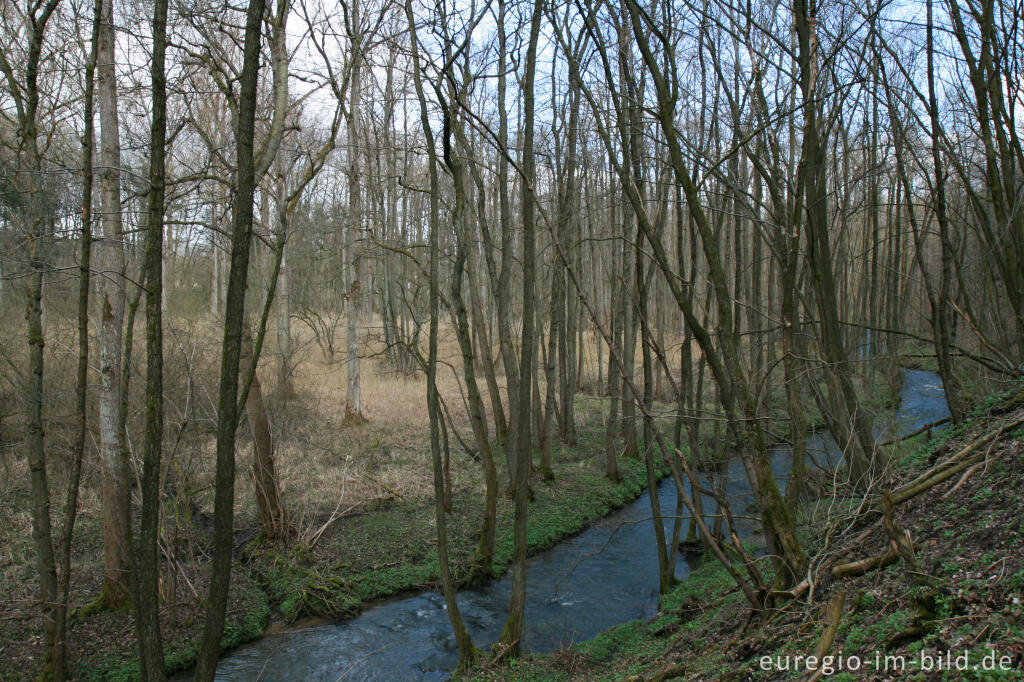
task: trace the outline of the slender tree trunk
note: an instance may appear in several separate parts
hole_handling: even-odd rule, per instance
[[[467,265],[467,273],[470,284],[471,313],[477,344],[477,354],[480,359],[486,383],[494,421],[496,441],[503,445],[507,435],[508,426],[506,421],[505,412],[498,383],[492,352],[493,346],[488,328],[486,308],[482,300],[473,248],[470,247]]]
[[[146,291],[146,382],[145,433],[143,457],[141,522],[137,552],[139,559],[136,602],[136,628],[140,649],[141,678],[146,682],[164,680],[164,658],[159,612],[159,587],[160,565],[158,546],[160,533],[160,468],[164,422],[163,399],[162,279],[162,244],[165,209],[166,106],[167,102],[165,67],[168,4],[166,0],[155,0],[153,19],[153,52],[151,70],[153,115],[151,129],[147,236],[143,268]]]
[[[102,8],[102,0],[96,0],[94,7],[91,47],[84,73],[85,90],[83,99],[84,117],[82,144],[82,200],[80,246],[78,308],[78,359],[76,383],[76,410],[77,426],[72,452],[71,464],[64,513],[64,522],[59,547],[58,596],[53,653],[53,679],[62,682],[68,677],[67,644],[67,618],[70,600],[71,574],[71,553],[77,512],[82,463],[86,444],[89,356],[89,298],[92,245],[92,197],[94,180],[93,161],[94,135],[94,73],[97,57]]]
[[[41,588],[40,594],[44,618],[45,645],[48,652],[52,650],[55,633],[57,594],[56,565],[53,545],[50,512],[50,497],[44,446],[43,407],[44,337],[42,307],[43,285],[43,271],[45,267],[43,224],[40,206],[35,206],[27,212],[31,227],[30,240],[31,273],[29,278],[27,314],[29,353],[29,375],[27,399],[28,415],[26,434],[26,447],[33,494],[33,539],[36,549]],[[38,189],[27,200],[32,204],[39,202]]]
[[[951,351],[953,319],[951,307],[951,290],[953,283],[953,248],[948,215],[943,161],[939,146],[940,126],[935,84],[933,34],[933,0],[927,0],[927,58],[928,106],[931,129],[931,148],[935,177],[934,191],[936,217],[939,227],[941,270],[937,295],[930,296],[937,363],[947,402],[954,424],[964,419],[964,410],[961,402],[959,381],[953,369]]]
[[[210,238],[211,258],[211,282],[210,305],[210,314],[215,318],[219,317],[221,309],[220,300],[221,281],[220,268],[220,249],[218,244],[219,240],[216,232],[211,232]]]
[[[532,456],[529,418],[532,388],[530,379],[535,358],[535,322],[534,299],[535,269],[535,247],[534,184],[536,180],[534,149],[534,112],[535,98],[534,87],[540,26],[545,3],[539,2],[533,6],[523,82],[524,121],[521,190],[522,226],[523,300],[521,352],[517,403],[519,419],[517,425],[518,445],[515,474],[516,482],[514,502],[512,580],[509,613],[497,647],[502,656],[516,657],[522,649],[522,632],[526,601],[527,507]],[[503,259],[510,258],[511,252],[504,252]]]
[[[648,287],[645,277],[643,259],[643,237],[639,230],[634,242],[635,252],[635,283],[638,295],[638,306],[636,318],[640,325],[641,336],[642,366],[644,379],[643,398],[643,409],[644,437],[643,452],[654,527],[659,571],[659,594],[667,594],[675,582],[673,571],[674,564],[669,561],[667,550],[664,525],[657,483],[657,475],[654,465],[654,426],[652,417],[653,399],[653,369],[650,332],[647,322],[648,316]],[[677,550],[673,547],[673,557]]]
[[[42,159],[39,148],[38,114],[39,102],[38,78],[42,48],[47,24],[60,0],[48,0],[45,4],[32,2],[24,16],[28,43],[23,82],[17,81],[4,51],[0,56],[0,66],[9,86],[8,94],[16,103],[18,149],[16,181],[22,196],[21,217],[26,236],[28,269],[26,292],[27,343],[29,351],[25,401],[27,415],[25,443],[32,494],[32,535],[39,579],[45,650],[49,659],[53,653],[58,606],[58,591],[50,512],[50,496],[43,428],[44,375],[43,287],[47,247],[50,240],[45,193],[41,181],[43,174]]]
[[[564,306],[563,271],[556,258],[551,266],[551,285],[550,320],[544,366],[545,379],[546,383],[545,388],[543,422],[541,426],[542,444],[539,471],[545,480],[553,480],[554,476],[551,463],[553,443],[555,439],[554,425],[556,412],[558,408],[556,401],[556,391],[558,384],[557,366],[558,346],[558,339],[564,332]]]
[[[828,228],[825,150],[821,142],[818,120],[820,104],[815,99],[817,72],[817,44],[815,20],[806,0],[796,0],[793,7],[794,24],[799,46],[800,83],[803,101],[804,121],[803,147],[799,170],[804,188],[808,243],[807,257],[820,319],[820,331],[831,410],[834,414],[830,425],[845,451],[851,482],[859,488],[869,485],[869,477],[877,464],[877,455],[873,455],[873,439],[869,421],[856,396],[848,356],[843,344]]]
[[[101,385],[100,398],[100,454],[103,519],[104,571],[103,589],[106,603],[113,608],[119,607],[128,596],[128,555],[125,541],[128,522],[128,498],[127,473],[122,465],[119,415],[121,399],[120,390],[121,357],[125,302],[123,231],[122,224],[119,126],[113,16],[113,0],[104,0],[99,45],[96,88],[101,127],[100,133],[99,176],[103,237],[100,255],[104,275],[100,280],[101,319],[99,332]]]
[[[620,317],[619,312],[620,306],[619,299],[624,295],[619,287],[614,287],[611,292],[610,329],[610,338],[608,368],[608,384],[609,404],[607,422],[605,430],[605,475],[611,482],[619,482],[623,479],[617,463],[617,438],[620,431],[620,425],[619,412],[621,383],[618,379],[619,374],[612,366],[612,359],[613,347],[620,335]],[[600,350],[600,341],[597,342]]]
[[[560,348],[559,372],[561,417],[559,421],[561,439],[566,445],[574,446],[577,441],[575,418],[575,396],[578,377],[577,365],[579,322],[580,317],[577,297],[569,294],[565,287],[565,279],[569,270],[574,267],[578,256],[580,199],[578,195],[579,189],[577,181],[577,157],[580,99],[578,83],[579,74],[573,69],[570,75],[568,98],[568,115],[566,141],[565,179],[562,193],[563,215],[559,222],[560,239],[572,245],[566,252],[567,263],[559,263],[558,271],[559,283],[563,291],[565,321]]]
[[[476,372],[469,318],[463,294],[463,280],[471,246],[468,239],[469,231],[468,202],[466,195],[466,183],[463,162],[452,149],[451,140],[447,137],[444,141],[445,153],[445,163],[453,179],[455,195],[452,218],[456,240],[456,255],[452,274],[451,293],[456,335],[462,355],[463,370],[468,398],[471,423],[484,471],[485,485],[485,502],[480,539],[475,552],[477,568],[484,576],[491,573],[496,529],[497,481],[497,472],[487,430],[483,400],[476,379]],[[450,135],[457,122],[453,120],[455,114],[447,103],[443,107],[446,133]],[[456,99],[458,94],[451,92],[452,99]]]
[[[410,4],[405,9],[412,42],[412,56],[415,88],[420,104],[420,120],[429,151],[430,200],[429,271],[429,296],[430,324],[427,368],[427,398],[430,423],[430,436],[439,563],[446,607],[459,652],[458,670],[462,671],[473,665],[479,653],[474,646],[462,619],[456,596],[454,583],[451,573],[448,551],[445,474],[441,457],[440,430],[443,424],[436,381],[438,354],[439,297],[439,213],[440,193],[434,137],[431,128],[426,98],[423,89],[415,22]]]
[[[292,340],[290,325],[290,272],[287,261],[287,249],[282,255],[281,265],[277,285],[277,308],[278,316],[277,333],[278,351],[280,355],[280,360],[278,374],[278,390],[281,395],[287,397],[295,392],[291,382]]]
[[[253,443],[253,456],[252,463],[257,510],[261,534],[267,538],[274,539],[286,537],[288,532],[288,524],[281,498],[280,488],[275,470],[273,454],[273,442],[268,418],[262,395],[261,385],[257,374],[253,374],[253,379],[246,397],[246,412],[252,433]],[[248,324],[243,330],[241,364],[244,374],[250,373],[253,360],[253,340]]]
[[[215,483],[213,561],[207,613],[195,678],[199,682],[213,682],[224,627],[232,562],[236,430],[239,416],[238,383],[243,328],[245,323],[245,298],[253,223],[253,202],[255,187],[254,141],[257,80],[260,63],[261,24],[264,11],[264,0],[251,0],[247,10],[238,106],[238,125],[236,133],[236,172],[232,216],[231,261],[229,272],[218,406],[218,425],[216,445],[217,461]]]
[[[509,195],[509,163],[503,152],[498,159],[498,183],[499,217],[501,228],[501,262],[495,294],[497,311],[498,331],[502,362],[506,379],[506,390],[508,397],[508,436],[504,444],[509,477],[508,493],[515,497],[519,427],[519,381],[520,375],[512,342],[513,336],[511,322],[511,270],[514,246]],[[506,0],[498,0],[498,44],[499,48],[497,90],[499,127],[498,134],[498,143],[501,150],[508,150],[508,111],[506,101],[506,70],[508,66],[507,44],[504,24],[507,10]],[[529,424],[528,413],[522,417]]]
[[[793,240],[781,231],[777,241],[782,243],[781,256],[784,260],[781,270],[782,355],[788,416],[790,423],[790,438],[792,445],[792,466],[785,499],[794,507],[799,504],[806,474],[806,424],[803,408],[803,398],[799,383],[797,334],[799,329],[799,315],[796,304],[797,293],[796,274],[799,232]]]
[[[355,0],[350,4],[351,22],[351,50],[350,101],[347,133],[348,139],[348,178],[349,222],[347,230],[352,272],[352,278],[349,286],[347,306],[347,385],[346,420],[359,422],[364,420],[361,407],[359,327],[363,301],[361,288],[365,277],[365,264],[362,255],[362,213],[359,147],[359,112],[361,107],[363,54],[359,0]]]

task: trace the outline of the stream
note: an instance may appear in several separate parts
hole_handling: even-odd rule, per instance
[[[648,491],[635,501],[590,526],[585,531],[528,560],[525,649],[537,652],[549,652],[592,637],[621,622],[654,616],[658,602],[658,570]],[[432,591],[380,602],[348,621],[274,633],[231,652],[219,662],[218,680],[445,680],[459,660],[442,595]],[[899,409],[876,417],[876,434],[880,441],[905,434],[948,415],[940,378],[932,372],[905,369]],[[499,638],[508,607],[511,579],[509,574],[482,587],[458,592],[458,604],[475,644],[484,649]],[[747,510],[753,498],[741,463],[735,458],[729,466],[727,495],[736,516],[740,537],[749,538],[759,533],[759,525]],[[828,433],[822,430],[807,437],[808,455],[822,467],[835,463],[840,453]],[[791,465],[788,446],[771,449],[773,473],[783,486]],[[665,515],[674,511],[676,494],[671,478],[666,478],[657,489]],[[692,569],[681,554],[676,567],[676,578],[684,579]],[[705,510],[714,510],[714,503],[706,498]],[[671,519],[666,519],[667,533],[671,533]]]

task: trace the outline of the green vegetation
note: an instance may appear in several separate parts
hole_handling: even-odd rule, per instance
[[[439,577],[432,503],[422,498],[396,501],[382,500],[355,514],[337,520],[313,546],[301,542],[282,544],[254,540],[237,553],[229,615],[221,645],[224,651],[262,636],[272,617],[289,622],[308,616],[338,620],[353,616],[368,602],[407,591],[435,588]],[[528,530],[529,553],[541,552],[639,496],[647,483],[643,463],[626,457],[621,460],[622,481],[614,484],[603,475],[597,456],[602,435],[595,419],[581,429],[577,448],[564,448],[554,456],[554,481],[535,478]],[[101,610],[79,616],[106,631],[127,633],[128,642],[114,637],[93,642],[76,657],[76,675],[87,680],[130,681],[140,679],[130,613]],[[471,568],[482,504],[472,489],[456,491],[449,529],[457,578],[463,583],[474,579]],[[201,613],[187,608],[165,633],[165,660],[168,673],[187,669],[195,664],[202,626]],[[511,500],[500,498],[492,578],[505,573],[512,557]],[[599,414],[600,401],[584,398],[580,410],[583,415]],[[20,674],[0,663],[0,679],[21,679]]]
[[[661,601],[661,612],[649,622],[633,621],[611,629],[592,640],[552,654],[528,656],[507,669],[476,671],[475,680],[641,680],[803,679],[807,668],[797,670],[791,662],[814,652],[825,630],[825,608],[840,589],[847,594],[830,651],[837,669],[826,680],[856,680],[871,677],[885,664],[900,665],[898,679],[1013,680],[1024,678],[1024,521],[1020,520],[1018,492],[1024,484],[1024,450],[1020,433],[1014,432],[995,442],[989,452],[988,464],[954,490],[955,477],[898,507],[895,519],[910,532],[917,547],[918,574],[903,562],[840,581],[820,572],[810,602],[804,598],[766,615],[754,616],[722,566],[711,557]],[[935,462],[1019,413],[1004,409],[1013,391],[981,401],[963,424],[899,443],[893,447],[898,479],[912,479]],[[876,554],[887,546],[880,528],[857,546],[844,548],[844,536],[831,535],[827,550],[853,560]],[[801,530],[812,552],[824,562],[829,555],[818,531],[828,525],[817,507],[808,504],[802,515],[807,525]],[[864,668],[856,673],[838,669],[839,655],[856,658]],[[850,516],[853,500],[832,500],[831,514]],[[869,526],[853,524],[846,537],[855,536]],[[967,669],[941,670],[939,662]],[[990,669],[996,661],[1011,669]],[[787,670],[775,661],[791,663]]]
[[[237,575],[237,584],[232,587],[235,607],[230,611],[221,642],[222,648],[226,650],[260,637],[269,622],[270,605],[264,592],[253,582],[245,569],[240,569]],[[129,646],[124,642],[100,642],[77,660],[75,673],[78,678],[92,682],[131,682],[140,678],[138,657],[134,645]],[[193,665],[197,658],[202,621],[194,614],[190,614],[174,628],[167,638],[165,645],[165,669],[169,673],[185,670]],[[130,620],[132,614],[104,612],[91,616],[98,618],[114,618]]]
[[[333,556],[340,547],[311,548],[307,546],[255,548],[250,555],[250,566],[261,576],[270,600],[279,607],[281,617],[289,621],[306,616],[340,618],[356,614],[363,603],[402,592],[430,587],[438,580],[439,569],[432,524],[432,507],[410,508],[401,506],[360,515],[351,521],[337,542],[344,542],[346,560],[325,564],[324,557]],[[642,462],[626,458],[621,462],[622,483],[612,483],[599,472],[580,466],[567,457],[555,461],[555,483],[536,482],[528,529],[529,553],[539,552],[584,529],[591,522],[639,497],[646,479]],[[470,570],[477,514],[453,514],[452,527],[458,580],[471,580]],[[511,505],[504,501],[499,507],[499,532],[496,538],[492,577],[498,577],[506,571],[512,555]]]

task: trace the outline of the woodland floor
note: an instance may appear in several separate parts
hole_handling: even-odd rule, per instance
[[[236,488],[236,558],[223,648],[227,649],[260,636],[268,629],[307,619],[344,619],[375,599],[405,591],[439,587],[423,379],[383,370],[376,360],[364,361],[363,393],[365,424],[344,422],[345,363],[326,361],[308,338],[300,352],[293,379],[296,393],[285,401],[265,389],[274,423],[278,474],[297,537],[287,543],[258,543],[252,480],[246,473],[250,447],[242,427]],[[193,664],[202,623],[212,531],[212,387],[203,385],[203,377],[217,375],[206,363],[218,341],[210,325],[196,324],[169,333],[170,391],[190,396],[167,407],[174,451],[170,457],[177,492],[166,499],[165,541],[174,548],[175,568],[166,572],[162,587],[166,604],[162,616],[167,670],[183,670]],[[604,399],[580,394],[577,401],[578,445],[554,448],[554,482],[535,478],[528,537],[531,553],[550,546],[638,496],[647,481],[639,461],[620,458],[624,481],[613,485],[603,475]],[[7,452],[0,501],[0,680],[33,680],[42,669],[42,644],[30,516],[31,498],[24,458]],[[103,611],[73,620],[69,638],[73,674],[79,679],[130,680],[138,678],[133,618],[129,612]],[[483,502],[480,468],[451,436],[453,507],[448,528],[456,574],[466,580],[479,528]],[[71,604],[81,610],[101,591],[102,546],[95,465],[86,461],[74,549]],[[494,575],[503,573],[511,556],[511,501],[500,494]],[[50,470],[56,516],[64,485],[60,460],[68,451],[57,419],[48,428],[56,463]],[[450,376],[438,381],[460,432],[469,437],[458,386]],[[865,397],[876,408],[892,400],[889,390],[877,390]],[[774,392],[769,398],[769,410],[782,417],[785,403]],[[180,404],[195,404],[192,413],[179,413]],[[773,432],[784,434],[787,425],[780,418]],[[444,346],[454,358],[456,347],[449,338]],[[268,370],[264,386],[273,386],[273,372]]]
[[[565,680],[773,680],[812,678],[811,671],[795,657],[813,654],[821,641],[830,603],[841,592],[846,594],[831,648],[833,674],[821,676],[832,680],[1024,680],[1024,473],[1024,428],[1018,428],[988,445],[983,464],[957,488],[959,474],[894,508],[893,519],[909,532],[917,549],[917,574],[903,560],[853,578],[834,579],[828,569],[819,572],[812,594],[763,615],[754,615],[720,564],[711,559],[662,600],[662,611],[650,622],[633,621],[609,630],[593,640],[550,655],[527,657],[510,668],[477,672],[478,679]],[[928,440],[923,435],[899,446],[892,487],[915,476],[978,437],[1024,416],[1019,399],[1008,410],[993,399],[977,407],[968,422]],[[822,566],[879,555],[887,549],[888,539],[880,524],[861,544],[850,543],[872,524],[839,514],[836,503],[829,520],[842,530],[831,535],[826,546],[821,537],[808,537],[815,564]],[[819,517],[805,531],[831,526]]]
[[[293,414],[282,419],[316,432],[302,435],[308,449],[298,455],[299,445],[288,446],[279,461],[285,497],[300,535],[286,544],[258,542],[248,476],[239,476],[236,549],[224,650],[256,638],[267,630],[302,620],[347,618],[375,599],[410,590],[439,589],[435,531],[429,459],[423,427],[410,426],[410,415],[376,412],[363,424],[319,421]],[[637,497],[647,479],[639,460],[622,459],[623,482],[614,485],[603,476],[602,401],[583,397],[578,402],[579,441],[576,447],[555,447],[553,482],[535,476],[528,542],[532,553],[546,548]],[[16,523],[0,525],[0,566],[4,587],[0,600],[0,680],[32,680],[41,672],[43,650],[27,511],[30,503],[29,489],[11,484],[14,495],[4,500],[4,511]],[[211,537],[211,510],[202,477],[190,502],[167,510],[183,519],[170,530],[179,562],[162,589],[176,598],[161,612],[168,672],[186,669],[194,663],[202,623]],[[132,613],[102,611],[73,621],[68,642],[74,677],[87,680],[131,680],[139,678]],[[449,531],[456,576],[467,580],[483,507],[479,466],[452,442],[453,502]],[[100,592],[102,556],[98,513],[80,514],[73,560],[72,605],[82,607]],[[499,496],[494,575],[503,574],[511,557],[512,502],[503,494]],[[402,396],[414,418],[422,402],[411,397],[423,389],[423,381],[409,380]],[[301,411],[332,398],[327,391],[314,399],[303,395],[291,409]],[[387,406],[387,400],[373,393],[388,390],[370,383],[370,399]]]

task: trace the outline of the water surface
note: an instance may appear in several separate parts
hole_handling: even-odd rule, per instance
[[[649,492],[577,535],[528,560],[525,644],[530,651],[548,652],[591,637],[621,622],[653,616],[657,607],[658,573]],[[222,658],[216,679],[245,681],[258,680],[446,680],[458,658],[442,595],[432,591],[378,603],[351,620],[269,635]],[[884,440],[909,432],[949,415],[939,377],[927,371],[905,370],[899,409],[876,419],[877,438]],[[464,620],[477,646],[488,646],[499,638],[507,610],[511,581],[509,575],[482,587],[458,592],[458,601]],[[743,517],[753,497],[740,461],[732,461],[728,473],[728,494],[734,513]],[[823,467],[838,460],[838,449],[828,433],[815,433],[807,439],[809,455]],[[790,468],[789,447],[779,446],[771,450],[773,472],[783,484]],[[675,509],[675,488],[668,478],[657,489],[664,514]],[[749,538],[757,534],[759,525],[754,519],[739,518],[740,535]],[[688,575],[690,567],[680,556],[675,573],[680,580]],[[713,510],[715,505],[707,499],[704,509]],[[671,533],[671,521],[666,520],[667,532]]]

